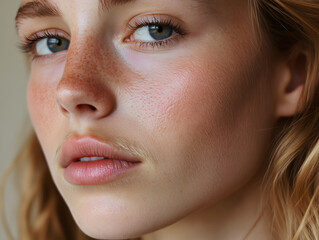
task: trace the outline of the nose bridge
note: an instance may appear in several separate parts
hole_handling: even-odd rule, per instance
[[[96,64],[93,63],[97,61],[92,58],[92,57],[87,49],[82,49],[79,47],[74,48],[70,47],[67,58],[64,70],[63,75],[58,85],[58,89],[64,88],[68,88],[80,90],[82,88],[87,89],[91,85],[98,84],[97,80],[93,81],[92,79],[97,77],[98,73]]]
[[[84,116],[99,117],[107,116],[113,108],[115,103],[115,98],[112,91],[110,83],[110,78],[106,76],[106,74],[101,72],[100,66],[104,64],[97,47],[93,45],[92,41],[87,40],[79,41],[74,44],[71,44],[68,51],[66,63],[64,69],[63,75],[58,84],[56,90],[56,100],[63,113],[64,113],[68,116]]]

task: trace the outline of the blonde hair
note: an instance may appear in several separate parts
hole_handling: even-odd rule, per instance
[[[298,44],[307,52],[307,76],[305,80],[303,93],[300,102],[301,113],[289,119],[280,119],[278,126],[279,133],[274,141],[270,165],[265,178],[265,195],[272,221],[272,228],[276,239],[299,240],[319,240],[319,230],[319,0],[253,0],[252,4],[257,22],[269,38],[270,44],[280,51],[288,52]]]
[[[280,119],[277,126],[279,133],[274,141],[271,156],[271,160],[268,171],[265,177],[265,191],[266,201],[272,222],[272,228],[275,239],[296,240],[319,240],[319,144],[319,29],[319,0],[249,0],[252,7],[253,19],[260,34],[268,39],[268,43],[279,51],[285,52],[290,50],[297,44],[301,45],[307,52],[307,69],[308,73],[301,101],[302,111],[296,116],[292,118]],[[51,178],[47,165],[37,138],[33,132],[10,168],[3,177],[2,194],[6,179],[11,171],[19,166],[23,174],[21,180],[23,184],[21,192],[21,202],[19,212],[19,240],[52,240],[57,239],[64,240],[79,239],[88,240],[93,238],[84,235],[77,226]],[[12,235],[5,220],[4,211],[2,211],[2,216],[9,238],[13,239]]]

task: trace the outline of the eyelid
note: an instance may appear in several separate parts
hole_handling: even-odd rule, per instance
[[[127,27],[130,31],[135,30],[140,27],[141,27],[153,24],[157,24],[172,25],[175,29],[176,27],[177,32],[183,35],[187,34],[188,31],[184,28],[185,24],[183,21],[176,18],[172,16],[161,14],[153,14],[149,15],[140,15],[133,18],[128,22]]]
[[[178,40],[182,37],[188,34],[188,31],[185,26],[186,24],[181,20],[169,15],[159,14],[153,14],[149,15],[140,15],[131,19],[127,24],[128,32],[126,36],[123,41],[125,43],[135,43],[136,48],[140,48],[141,49],[149,47],[155,48],[155,47],[164,49],[166,44],[167,45],[173,44],[175,40]],[[171,26],[174,31],[174,36],[170,38],[162,40],[152,41],[134,41],[132,37],[135,31],[141,28],[147,26],[151,25],[162,25]]]
[[[63,38],[68,39],[70,38],[69,34],[62,30],[54,28],[47,28],[49,29],[45,29],[37,31],[24,37],[25,40],[31,39],[42,38],[42,39],[45,38],[50,35],[55,36],[57,36]]]
[[[23,37],[22,42],[20,46],[20,48],[23,52],[28,54],[32,56],[33,59],[39,57],[47,57],[47,55],[43,56],[41,55],[37,56],[35,48],[37,43],[42,40],[46,38],[52,37],[53,38],[62,38],[66,39],[70,41],[70,36],[65,31],[58,29],[43,29],[45,30],[40,30],[38,31]]]

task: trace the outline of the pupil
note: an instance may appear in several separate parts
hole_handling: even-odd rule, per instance
[[[173,33],[173,31],[172,27],[168,26],[158,25],[151,25],[153,26],[149,26],[149,34],[156,40],[162,40],[171,37]]]
[[[162,33],[163,31],[163,27],[162,26],[158,26],[157,30],[158,30],[159,33]]]
[[[54,53],[61,51],[67,50],[69,46],[69,44],[68,40],[61,38],[62,39],[54,38],[48,38],[47,43],[47,45],[50,51]]]
[[[61,46],[62,45],[62,41],[60,40],[59,39],[56,43],[56,45]]]

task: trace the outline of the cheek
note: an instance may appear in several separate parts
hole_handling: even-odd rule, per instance
[[[150,56],[139,56],[139,54],[133,54],[125,58],[129,60],[128,66],[134,65],[132,72],[137,73],[123,89],[123,96],[120,100],[124,104],[118,104],[125,106],[132,116],[145,128],[156,133],[161,133],[167,131],[171,131],[171,129],[185,122],[196,122],[196,116],[193,115],[196,108],[196,114],[201,115],[201,113],[208,114],[202,111],[210,102],[214,102],[212,95],[212,90],[213,80],[209,75],[209,69],[204,62],[198,62],[192,65],[193,59],[185,57],[181,58],[175,57],[172,61]],[[204,116],[198,116],[199,118]]]
[[[250,94],[250,91],[256,91],[256,83],[249,84],[247,79],[245,79],[248,70],[243,68],[243,66],[232,65],[230,59],[220,53],[216,52],[214,57],[203,53],[199,53],[197,59],[192,56],[177,58],[171,60],[137,56],[130,56],[130,60],[134,66],[134,72],[138,73],[125,88],[121,101],[130,113],[142,126],[157,135],[174,133],[175,139],[187,139],[194,135],[206,134],[209,129],[213,130],[226,125],[233,121],[240,104],[245,104],[246,96]],[[220,60],[224,58],[225,64]],[[152,61],[152,65],[147,64]],[[253,78],[256,76],[249,76]]]
[[[52,87],[50,84],[42,83],[42,84],[35,80],[31,80],[29,84],[28,91],[28,106],[32,121],[37,132],[42,133],[49,132],[52,130],[54,119],[56,115],[51,113],[53,111],[55,112],[56,107],[53,100],[52,93]],[[45,129],[48,131],[43,131]]]
[[[197,58],[187,57],[173,61],[155,59],[146,62],[153,62],[153,68],[143,64],[138,70],[138,63],[142,63],[143,59],[134,60],[137,73],[144,71],[144,75],[135,82],[133,87],[127,87],[125,102],[130,103],[132,116],[147,129],[147,132],[152,134],[155,147],[149,146],[162,158],[156,163],[156,170],[160,169],[166,174],[165,186],[171,182],[177,183],[178,189],[185,189],[185,197],[193,191],[202,191],[202,196],[209,196],[208,193],[215,194],[213,198],[217,196],[221,196],[241,185],[255,174],[264,159],[265,147],[270,138],[269,133],[259,129],[270,129],[273,123],[270,84],[267,84],[265,73],[259,66],[260,58],[254,53],[249,53],[242,51],[225,52],[216,50],[213,56],[206,53],[199,53]],[[270,99],[267,104],[260,101],[267,98]],[[188,185],[189,193],[183,186]]]
[[[34,128],[39,139],[41,145],[47,158],[54,155],[54,149],[55,148],[51,147],[56,145],[57,136],[59,136],[59,134],[63,134],[61,126],[58,126],[57,123],[61,122],[60,119],[61,115],[57,107],[57,106],[54,94],[55,90],[58,80],[62,75],[63,70],[63,66],[55,66],[54,68],[50,68],[50,65],[44,66],[40,65],[33,66],[31,70],[30,79],[28,87],[28,106],[30,115]]]

